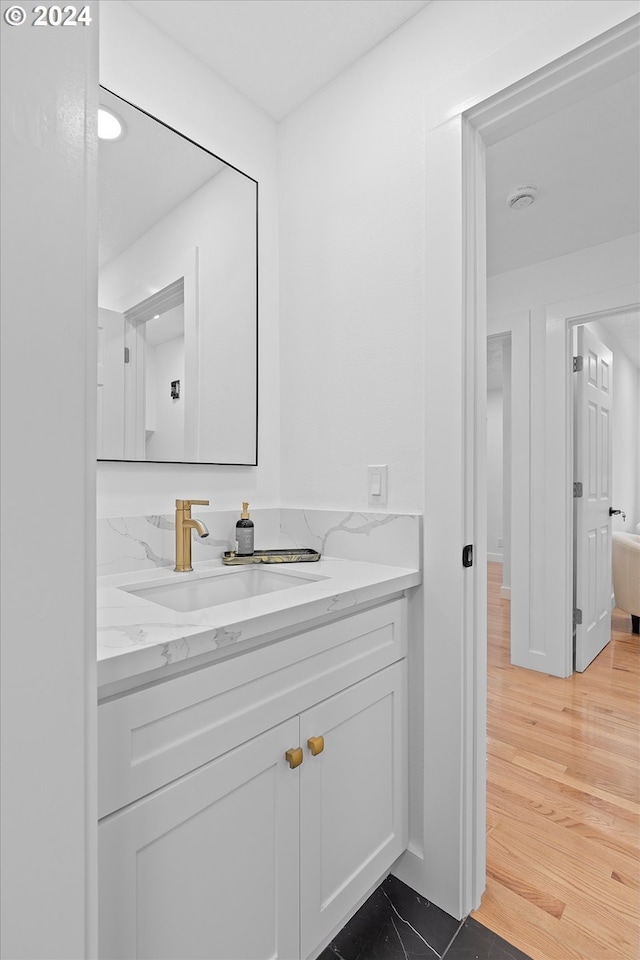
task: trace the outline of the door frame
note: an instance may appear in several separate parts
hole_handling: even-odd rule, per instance
[[[439,415],[426,418],[425,447],[428,459],[425,471],[424,552],[424,728],[446,730],[445,737],[424,737],[422,849],[413,840],[398,875],[446,911],[460,918],[479,906],[486,879],[486,529],[486,355],[486,323],[485,148],[636,69],[640,20],[637,12],[616,26],[613,2],[577,23],[571,9],[562,12],[535,35],[539,46],[527,34],[447,86],[447,96],[433,107],[426,119],[426,195],[427,319],[425,325],[425,405]],[[460,552],[464,543],[473,543],[476,560],[463,574]],[[583,44],[567,52],[561,49],[562,37],[584,37]],[[495,93],[495,79],[511,76],[514,82]],[[536,49],[546,65],[532,64],[531,51]],[[429,469],[432,458],[447,469]],[[532,71],[521,79],[528,63]]]
[[[530,315],[522,313],[510,315],[501,322],[493,321],[494,326],[500,328],[489,331],[490,322],[487,317],[487,342],[500,340],[502,344],[502,499],[503,578],[500,588],[500,599],[511,600],[511,579],[512,575],[511,552],[511,532],[514,518],[513,499],[513,491],[517,484],[514,480],[514,461],[521,459],[513,456],[513,425],[512,376],[514,339],[519,347],[519,337],[514,331],[513,317],[522,316],[528,321]],[[522,432],[526,441],[522,449],[518,448],[518,453],[526,456],[526,462],[528,470],[529,436],[528,426],[529,412],[527,407],[526,418],[527,430]],[[529,393],[528,364],[524,378],[527,397]],[[513,607],[510,611],[510,621],[513,616]],[[506,572],[508,583],[504,583]]]
[[[511,313],[487,317],[487,337],[507,337],[510,344],[510,422],[511,458],[509,469],[510,502],[505,511],[505,549],[507,544],[507,529],[509,538],[510,575],[508,591],[501,590],[502,599],[510,599],[510,659],[512,664],[539,670],[536,652],[531,650],[532,621],[530,596],[532,589],[531,559],[533,550],[531,529],[534,522],[530,508],[531,472],[531,379],[530,375],[531,331],[531,314],[529,310],[518,310]],[[517,422],[518,430],[512,428]]]
[[[501,503],[503,550],[502,559],[495,560],[495,554],[488,549],[487,554],[487,560],[494,556],[494,562],[501,562],[506,570],[510,570],[508,558],[509,549],[511,510],[510,502],[511,482],[511,472],[506,460],[510,461],[510,438],[504,428],[508,413],[510,422],[510,378],[511,331],[487,331],[486,340],[488,349],[489,341],[500,341],[502,348],[502,382],[500,391],[502,395],[502,409],[501,420],[502,442],[501,474],[502,478],[502,498]],[[510,594],[508,584],[505,588],[504,579],[501,588],[501,597],[508,599]],[[509,346],[506,352],[508,360],[507,368],[508,372],[505,377],[505,343]],[[487,382],[487,395],[491,392]]]

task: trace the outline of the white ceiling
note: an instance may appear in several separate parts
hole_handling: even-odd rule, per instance
[[[640,87],[639,74],[635,73],[487,148],[487,269],[490,276],[549,259],[640,231]],[[533,184],[538,188],[536,203],[522,211],[507,208],[506,198],[516,187]]]
[[[431,0],[241,0],[182,0],[172,3],[165,0],[129,0],[131,5],[278,122],[427,5]]]

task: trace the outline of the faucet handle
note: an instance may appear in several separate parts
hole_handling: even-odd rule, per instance
[[[209,505],[210,501],[208,500],[190,499],[192,500],[180,500],[176,499],[176,509],[181,510],[190,509],[192,505]]]

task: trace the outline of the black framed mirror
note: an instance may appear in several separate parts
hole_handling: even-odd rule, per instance
[[[257,227],[258,223],[258,182],[153,116],[101,86],[99,102],[114,126],[111,139],[99,139],[98,430],[98,460],[257,465],[258,281]]]

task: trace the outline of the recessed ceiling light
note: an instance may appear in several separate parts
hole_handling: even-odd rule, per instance
[[[112,141],[121,139],[125,136],[126,130],[125,125],[121,118],[111,110],[101,105],[98,111],[98,135],[99,139]]]
[[[506,200],[507,206],[512,209],[520,210],[530,206],[534,203],[537,196],[537,188],[535,185],[519,186],[512,192],[508,196]]]

